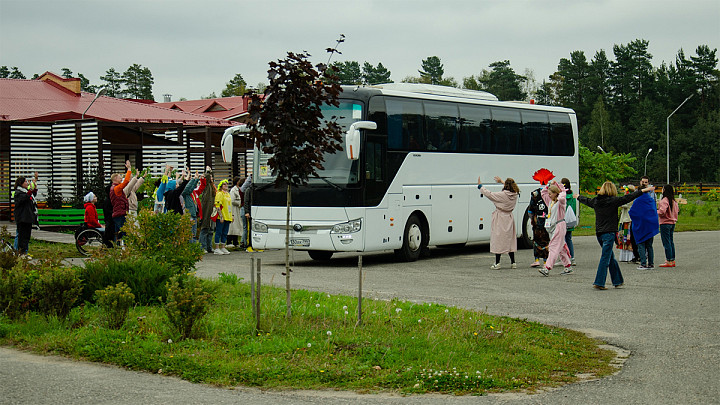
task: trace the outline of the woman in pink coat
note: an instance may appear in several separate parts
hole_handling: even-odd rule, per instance
[[[491,192],[483,186],[480,177],[478,179],[478,188],[482,194],[495,205],[496,209],[492,214],[490,247],[490,251],[496,255],[495,264],[491,266],[491,269],[500,269],[500,258],[502,253],[508,253],[511,260],[511,268],[516,269],[516,264],[514,254],[517,249],[517,238],[513,211],[517,203],[519,192],[519,188],[512,178],[508,178],[504,181],[504,185],[502,190],[498,192]],[[503,183],[503,179],[495,175],[495,181],[499,183]]]
[[[550,241],[548,249],[548,258],[544,267],[537,269],[541,274],[547,277],[555,262],[559,256],[566,269],[561,274],[571,274],[573,271],[569,252],[565,242],[566,226],[565,220],[566,208],[566,191],[562,183],[553,180],[552,184],[548,185],[542,189],[541,194],[543,200],[549,208],[549,216],[545,223],[545,226],[550,236]]]

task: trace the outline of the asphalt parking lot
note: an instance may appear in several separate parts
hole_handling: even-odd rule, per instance
[[[578,267],[573,275],[560,275],[558,268],[547,279],[529,267],[532,257],[530,249],[518,252],[518,269],[510,270],[507,255],[502,258],[503,270],[489,270],[493,260],[487,245],[474,245],[459,249],[431,249],[431,257],[412,263],[397,263],[391,253],[363,254],[364,297],[382,299],[398,298],[421,302],[434,302],[536,321],[583,331],[629,351],[630,355],[620,373],[602,380],[579,383],[537,394],[508,394],[477,397],[365,395],[343,392],[270,392],[241,388],[230,390],[192,384],[172,378],[127,371],[113,367],[32,355],[0,347],[0,403],[222,403],[307,404],[330,403],[355,404],[505,403],[614,404],[650,403],[654,404],[719,403],[720,393],[720,277],[714,254],[720,247],[720,232],[687,232],[675,234],[678,267],[671,269],[639,270],[629,264],[621,264],[626,286],[621,288],[604,291],[592,289],[600,249],[594,237],[574,237]],[[357,293],[358,255],[342,254],[327,262],[314,262],[303,252],[293,252],[291,287],[352,295]],[[198,267],[198,275],[214,279],[220,272],[235,273],[248,280],[252,253],[237,252],[224,256],[206,255]],[[272,251],[253,254],[262,260],[263,281],[284,286],[284,251]],[[656,265],[663,262],[662,243],[655,237]]]

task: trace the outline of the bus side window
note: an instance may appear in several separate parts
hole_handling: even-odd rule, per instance
[[[521,153],[527,155],[552,155],[553,153],[550,142],[550,129],[547,112],[523,110],[521,113],[523,124],[523,129],[521,149]]]
[[[520,153],[520,137],[522,129],[522,124],[519,110],[507,108],[492,108],[493,136],[493,153],[502,154],[516,154]]]
[[[551,139],[552,155],[559,156],[573,156],[575,153],[575,141],[573,137],[573,133],[569,115],[564,113],[555,113],[551,112],[549,115],[551,130]]]
[[[483,153],[491,153],[491,134],[490,130],[491,116],[489,107],[477,106],[470,106],[460,105],[460,150],[464,152]]]
[[[383,177],[382,164],[383,160],[382,151],[382,146],[380,143],[372,142],[367,142],[366,155],[366,167],[365,172],[366,180],[381,182],[383,181]]]
[[[425,114],[426,132],[428,139],[427,150],[433,150],[452,151],[456,150],[457,139],[458,107],[452,103],[429,102],[424,102]]]
[[[422,104],[420,100],[406,100],[388,97],[386,99],[388,130],[388,147],[392,150],[425,150],[424,146],[425,144],[422,128]]]

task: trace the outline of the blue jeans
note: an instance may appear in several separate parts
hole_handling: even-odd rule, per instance
[[[240,242],[242,246],[249,246],[249,244],[247,241],[248,232],[247,219],[245,216],[245,211],[244,207],[242,207],[240,213],[241,211],[241,217],[237,220],[240,220],[242,224],[242,238]]]
[[[665,256],[667,261],[675,261],[675,257],[674,234],[675,224],[660,224],[660,233],[662,242],[665,252]]]
[[[219,219],[216,223],[215,239],[215,243],[225,244],[227,240],[228,230],[229,232],[230,221],[226,221],[220,222]]]
[[[605,232],[607,233],[596,234],[597,239],[602,248],[601,258],[598,267],[594,285],[604,286],[605,284],[608,268],[610,273],[611,280],[613,285],[617,286],[625,282],[621,273],[619,265],[614,256],[613,250],[616,237],[616,232]]]
[[[213,247],[212,244],[213,234],[213,230],[210,228],[204,228],[200,230],[199,239],[201,245],[206,251],[211,252]]]
[[[565,241],[567,245],[571,259],[574,259],[574,249],[572,239],[572,231],[568,230],[565,235]]]
[[[638,242],[638,247],[641,265],[643,266],[647,265],[651,267],[654,266],[654,252],[652,244],[653,244],[653,236],[647,240],[643,242]]]
[[[191,217],[192,223],[192,229],[191,242],[196,242],[198,241],[197,236],[197,218],[195,217]]]
[[[116,241],[121,240],[125,233],[121,231],[122,226],[124,226],[126,218],[127,217],[123,215],[123,216],[114,217],[113,219],[115,226],[116,233],[115,236],[114,240]]]

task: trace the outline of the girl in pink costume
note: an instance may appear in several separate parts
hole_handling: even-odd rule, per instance
[[[563,185],[554,180],[551,184],[542,189],[541,194],[544,201],[549,208],[549,216],[546,221],[545,226],[548,231],[550,238],[548,258],[544,267],[537,269],[540,273],[547,277],[556,260],[559,256],[566,269],[561,274],[570,274],[573,272],[569,252],[565,243],[566,225],[565,221],[566,205],[566,191]]]

